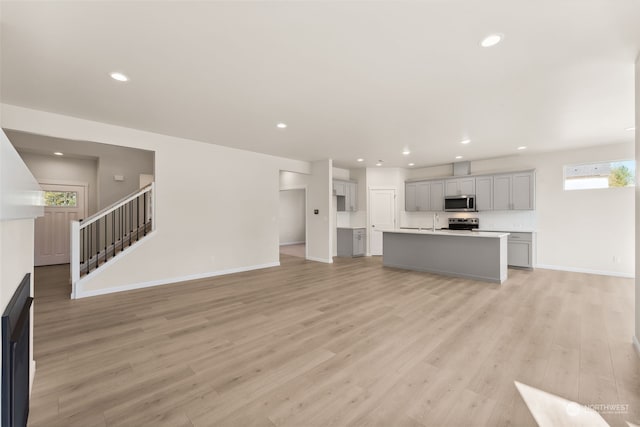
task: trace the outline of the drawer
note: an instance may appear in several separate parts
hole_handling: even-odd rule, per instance
[[[522,232],[510,232],[509,237],[508,235],[508,240],[521,241],[526,241],[531,242],[532,240],[532,233]]]

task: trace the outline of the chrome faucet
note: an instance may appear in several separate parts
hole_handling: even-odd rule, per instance
[[[436,226],[439,219],[439,217],[438,213],[434,213],[433,216],[433,221],[432,230],[435,231],[436,231]]]

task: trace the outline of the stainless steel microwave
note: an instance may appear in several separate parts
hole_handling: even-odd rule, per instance
[[[446,196],[444,202],[444,210],[448,212],[477,212],[476,205],[475,195],[463,195],[459,196]]]

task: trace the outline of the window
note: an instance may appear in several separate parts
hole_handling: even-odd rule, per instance
[[[631,160],[567,165],[564,168],[564,189],[569,190],[592,189],[630,187],[635,186],[635,161]]]
[[[44,191],[45,206],[54,207],[77,207],[77,192],[48,191]]]

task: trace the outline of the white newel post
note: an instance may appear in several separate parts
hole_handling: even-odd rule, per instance
[[[152,230],[156,229],[155,208],[155,181],[151,183],[151,190],[150,210],[151,208],[150,216],[152,223]]]
[[[71,273],[72,291],[71,298],[74,299],[76,298],[76,285],[80,278],[80,221],[71,221],[71,243],[70,247],[71,249],[71,256],[70,263]]]

